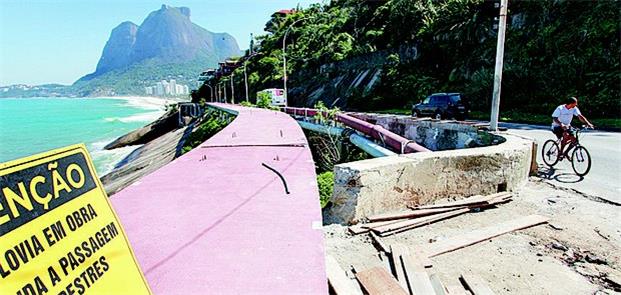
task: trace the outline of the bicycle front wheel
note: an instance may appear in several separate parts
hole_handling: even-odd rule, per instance
[[[591,158],[589,153],[587,149],[582,146],[577,146],[574,150],[572,154],[572,167],[575,173],[579,176],[584,176],[590,171],[591,165]]]
[[[542,158],[545,164],[549,166],[550,167],[554,167],[552,166],[556,165],[559,160],[560,153],[560,149],[557,143],[553,140],[547,140],[544,144],[542,150]]]

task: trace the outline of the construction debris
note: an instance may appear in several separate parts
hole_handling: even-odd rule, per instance
[[[327,251],[336,257],[349,276],[356,284],[360,284],[347,268],[351,265],[360,272],[378,266],[387,271],[399,283],[398,278],[404,277],[408,286],[400,288],[409,293],[417,280],[427,281],[424,276],[411,277],[412,273],[421,271],[420,263],[431,282],[434,294],[485,294],[485,287],[498,294],[535,294],[542,293],[557,294],[615,294],[621,290],[621,278],[617,262],[619,253],[618,219],[612,218],[619,211],[614,206],[586,199],[581,195],[569,192],[565,194],[549,188],[542,182],[530,182],[527,186],[514,193],[510,203],[482,209],[478,213],[470,212],[478,209],[461,206],[481,205],[483,197],[463,199],[457,205],[451,200],[439,200],[434,204],[421,204],[413,209],[406,208],[385,214],[367,214],[357,227],[368,230],[368,234],[352,235],[347,228],[337,224],[326,225]],[[372,228],[401,226],[464,209],[472,210],[454,217],[388,236],[383,236]],[[406,248],[395,262],[391,248],[401,244]],[[560,196],[561,200],[550,206],[546,205],[550,196]],[[429,208],[422,205],[438,205],[443,202],[440,208]],[[516,229],[536,225],[523,230]]]
[[[380,250],[383,263],[388,263],[386,267],[379,266],[370,268],[362,271],[357,270],[356,277],[365,292],[371,295],[378,294],[398,294],[402,295],[407,294],[413,295],[420,294],[452,295],[459,294],[489,295],[494,294],[484,281],[477,277],[470,275],[462,275],[454,280],[460,285],[455,284],[445,285],[431,267],[427,267],[425,261],[428,260],[421,252],[402,244],[397,244],[390,245],[392,259],[389,259],[384,251]],[[345,276],[344,271],[338,266],[331,266],[337,262],[333,258],[329,257],[328,266],[330,278],[330,270],[338,269],[341,273],[337,276],[343,277],[342,281],[351,282]],[[342,291],[338,291],[334,288],[336,294],[346,294]],[[380,237],[376,237],[377,241],[383,242]],[[329,284],[333,285],[332,280]]]
[[[423,251],[428,257],[432,257],[466,247],[513,231],[526,228],[547,222],[549,218],[537,215],[531,215],[524,217],[509,221],[496,225],[462,234],[436,243],[428,244],[423,246]]]
[[[422,226],[471,211],[486,208],[511,201],[512,194],[508,192],[502,192],[484,196],[477,195],[465,199],[443,204],[430,205],[414,207],[410,210],[401,212],[375,215],[368,218],[371,222],[354,225],[349,227],[349,231],[353,234],[359,234],[366,233],[370,231],[382,237],[388,236]]]
[[[456,281],[461,284],[443,284],[433,270],[433,264],[429,258],[466,247],[516,230],[522,229],[547,222],[549,218],[537,215],[531,215],[475,230],[433,243],[425,243],[418,246],[413,246],[401,244],[388,244],[381,238],[397,233],[469,212],[473,210],[478,210],[511,201],[511,193],[504,192],[485,196],[474,196],[461,200],[448,203],[413,207],[412,210],[402,212],[376,215],[368,218],[369,222],[348,227],[351,233],[358,234],[368,232],[379,253],[380,259],[383,265],[356,273],[356,277],[366,292],[370,294],[464,294],[485,295],[494,294],[483,280],[475,276],[462,274]]]
[[[465,285],[472,294],[477,295],[493,295],[495,294],[487,285],[483,280],[475,276],[469,275],[467,276],[463,274],[460,277],[460,281],[461,281],[463,285]]]
[[[384,268],[379,267],[375,267],[370,269],[355,273],[357,278],[365,290],[369,295],[406,295],[408,294],[399,284]]]
[[[363,294],[359,288],[355,283],[355,282],[348,278],[345,272],[339,265],[335,258],[329,255],[326,258],[326,269],[329,285],[336,295],[346,295],[350,294],[354,295]]]

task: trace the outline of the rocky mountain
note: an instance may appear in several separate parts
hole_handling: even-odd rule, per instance
[[[130,57],[134,45],[136,41],[136,35],[139,27],[135,24],[129,21],[122,23],[112,30],[110,37],[105,46],[101,57],[98,63],[97,68],[95,73],[104,73],[108,71],[130,65],[132,63]]]
[[[176,79],[178,83],[191,85],[197,74],[206,67],[215,67],[219,61],[231,56],[237,56],[241,53],[237,43],[233,36],[226,33],[213,33],[192,22],[190,18],[192,12],[186,7],[174,7],[162,5],[161,9],[150,13],[140,26],[130,22],[124,22],[113,29],[94,72],[81,78],[73,85],[79,96],[100,95],[144,94],[144,86],[148,86],[162,79]]]

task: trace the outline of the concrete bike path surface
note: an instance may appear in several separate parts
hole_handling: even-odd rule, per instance
[[[210,105],[236,112],[238,116],[220,132],[193,150],[114,195],[111,200],[126,232],[141,268],[154,294],[327,294],[328,290],[325,270],[323,236],[321,229],[321,214],[313,160],[305,136],[295,120],[280,112],[221,104]],[[287,184],[288,195],[280,177],[262,163],[282,174]]]

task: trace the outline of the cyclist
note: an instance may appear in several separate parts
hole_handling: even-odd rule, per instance
[[[559,105],[554,111],[552,115],[553,120],[552,125],[552,132],[556,135],[558,139],[562,138],[561,142],[560,151],[563,151],[566,144],[575,141],[575,137],[571,132],[571,122],[574,116],[578,117],[578,119],[592,129],[593,126],[581,113],[577,106],[578,102],[577,98],[573,97],[570,97],[565,104]],[[563,154],[567,158],[567,152],[571,149],[571,145]]]

